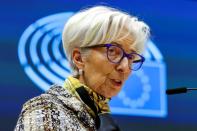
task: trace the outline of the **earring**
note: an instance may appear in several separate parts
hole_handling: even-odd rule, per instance
[[[81,69],[79,69],[79,75],[82,75],[83,74],[83,70]]]

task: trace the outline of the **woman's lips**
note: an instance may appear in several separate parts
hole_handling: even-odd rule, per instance
[[[122,81],[114,79],[111,79],[112,84],[115,86],[121,87],[120,86],[122,85]]]

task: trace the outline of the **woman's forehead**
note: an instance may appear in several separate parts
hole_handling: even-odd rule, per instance
[[[136,49],[134,45],[134,40],[132,39],[128,39],[130,38],[126,39],[118,40],[114,42],[111,43],[116,44],[120,46],[127,52],[136,52]]]

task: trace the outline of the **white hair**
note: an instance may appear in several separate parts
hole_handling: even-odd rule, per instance
[[[71,17],[66,23],[63,32],[63,37],[62,35],[63,42],[63,46],[67,57],[69,61],[74,72],[77,72],[78,70],[75,66],[72,61],[72,52],[74,48],[79,47],[83,47],[92,46],[100,44],[104,44],[118,41],[127,37],[133,37],[131,38],[135,40],[131,44],[134,48],[136,52],[141,53],[142,53],[144,49],[144,45],[146,41],[149,37],[149,27],[143,22],[138,20],[137,17],[132,16],[124,12],[110,7],[102,6],[96,6],[91,8],[83,10],[80,11]]]

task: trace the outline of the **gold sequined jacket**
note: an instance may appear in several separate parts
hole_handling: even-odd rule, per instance
[[[78,80],[70,76],[65,82],[64,86],[54,85],[45,93],[41,95],[31,99],[24,104],[20,115],[15,128],[15,131],[92,131],[96,130],[95,115],[91,108],[81,100],[79,96],[75,90],[82,85]],[[98,108],[100,108],[102,112],[109,112],[108,100],[102,98],[90,89],[84,85],[88,91],[90,95],[92,100],[94,100]]]

